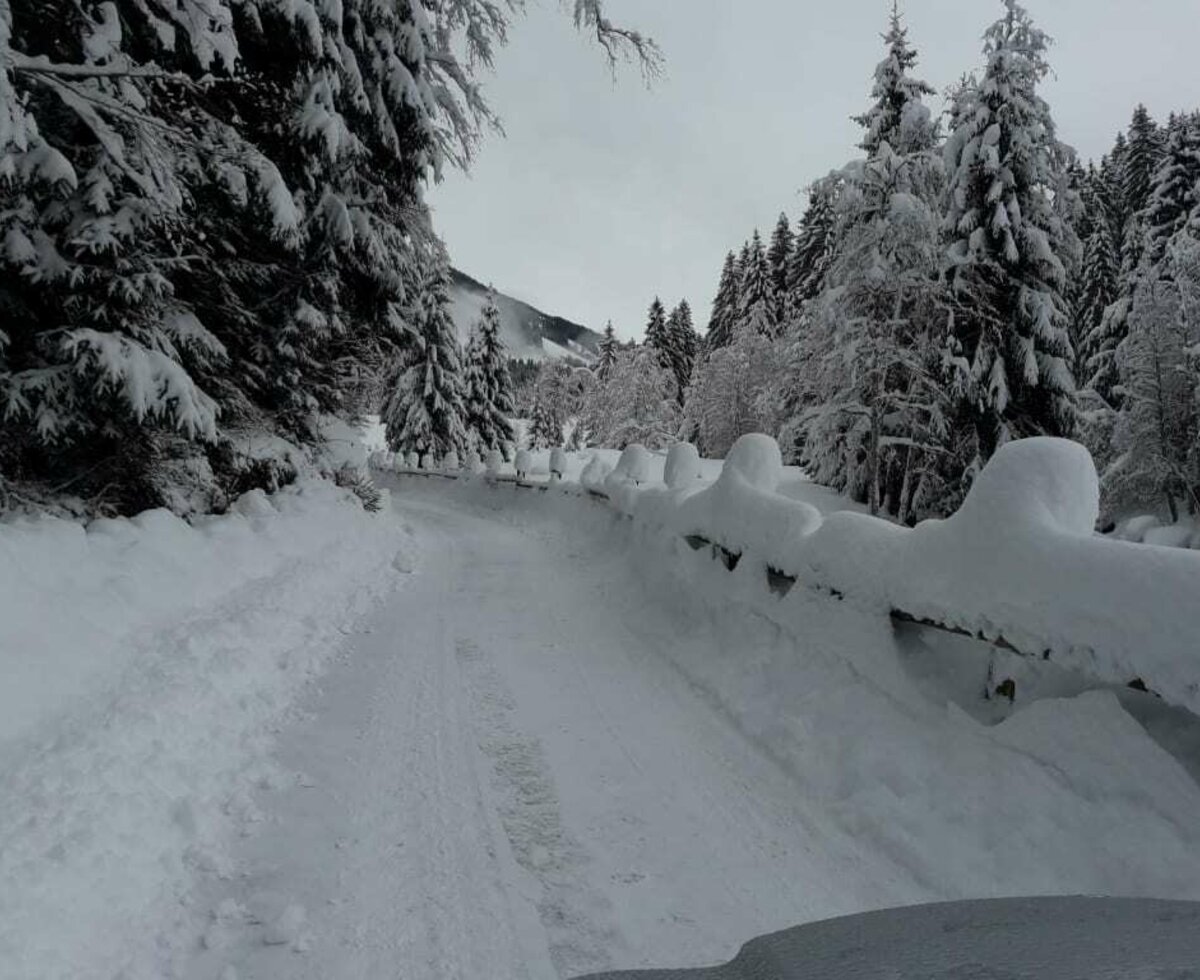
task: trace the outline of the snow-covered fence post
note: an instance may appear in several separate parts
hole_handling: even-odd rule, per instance
[[[502,453],[499,449],[492,449],[487,453],[485,465],[486,475],[490,481],[494,481],[500,476],[504,460]]]
[[[434,460],[431,452],[427,452],[420,458],[420,469],[427,471],[432,471],[434,468]]]
[[[700,456],[695,446],[686,442],[680,442],[672,445],[668,451],[664,469],[664,482],[669,489],[678,490],[695,486],[700,474]]]
[[[409,451],[405,457],[406,466],[410,470],[417,470],[419,467],[419,459],[418,454],[414,451]]]
[[[458,454],[455,450],[450,450],[443,459],[442,466],[443,471],[451,473],[456,473],[460,468],[460,460]]]
[[[528,450],[522,449],[516,452],[514,463],[514,467],[516,474],[516,478],[518,482],[526,480],[528,474],[532,468],[532,457]]]
[[[561,481],[565,476],[567,465],[567,452],[561,447],[555,447],[551,452],[549,465],[550,475],[552,481],[556,480]]]

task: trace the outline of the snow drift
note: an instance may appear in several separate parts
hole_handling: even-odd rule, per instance
[[[173,974],[155,951],[157,937],[174,929],[194,876],[225,872],[227,842],[254,813],[248,790],[259,781],[281,778],[267,761],[269,728],[338,643],[341,629],[396,580],[390,566],[404,539],[395,523],[365,514],[352,494],[313,480],[268,497],[258,490],[242,496],[228,514],[187,523],[164,510],[86,525],[47,518],[0,523],[0,841],[0,975],[7,977],[159,977]]]

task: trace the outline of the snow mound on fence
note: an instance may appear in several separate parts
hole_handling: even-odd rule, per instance
[[[258,490],[240,497],[228,514],[187,523],[164,510],[83,525],[47,518],[0,522],[0,849],[0,975],[16,977],[166,976],[157,938],[171,930],[195,875],[224,871],[227,842],[253,811],[248,790],[268,773],[269,728],[337,645],[343,628],[395,579],[390,567],[404,540],[394,521],[365,514],[355,497],[329,483],[311,480],[268,497]]]
[[[668,494],[634,485],[627,474],[640,446],[610,476],[604,485],[618,511],[682,535],[703,537],[736,554],[746,554],[806,585],[834,590],[866,606],[928,620],[1008,642],[1026,654],[1048,656],[1100,680],[1123,684],[1139,679],[1175,703],[1200,711],[1200,604],[1195,601],[1200,574],[1200,557],[1195,552],[1110,540],[1093,532],[1098,513],[1098,483],[1092,459],[1084,446],[1064,439],[1036,438],[1006,443],[983,469],[958,514],[909,529],[849,510],[822,516],[814,506],[776,493],[782,471],[778,447],[769,436],[745,435],[732,448],[716,482],[692,493]]]
[[[685,489],[695,486],[701,472],[701,467],[699,453],[694,445],[683,441],[670,446],[664,466],[664,482],[669,489],[676,490]]]

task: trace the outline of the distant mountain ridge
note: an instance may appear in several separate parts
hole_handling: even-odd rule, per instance
[[[567,358],[588,362],[594,358],[601,335],[586,327],[562,317],[545,313],[520,300],[516,299],[497,290],[495,295],[501,321],[501,335],[511,357],[538,360]],[[487,296],[488,287],[460,270],[451,269],[451,312],[461,341],[465,344],[469,338],[471,329],[478,320]]]

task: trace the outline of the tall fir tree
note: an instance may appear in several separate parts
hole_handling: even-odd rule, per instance
[[[615,336],[615,332],[611,319],[606,324],[601,341],[598,347],[598,356],[595,368],[597,378],[602,382],[607,381],[611,374],[618,350],[618,343]]]
[[[656,296],[649,307],[647,325],[645,329],[644,340],[645,345],[654,349],[664,367],[670,367],[670,347],[671,339],[667,324],[667,315],[663,304],[660,298]]]
[[[467,425],[470,432],[484,450],[500,449],[504,444],[515,441],[515,432],[512,421],[515,411],[512,394],[512,383],[507,364],[507,354],[500,333],[501,327],[500,314],[495,302],[495,291],[490,289],[473,333],[467,354]]]
[[[793,410],[783,429],[784,442],[800,446],[802,463],[815,478],[868,504],[873,512],[886,511],[907,522],[953,505],[953,469],[943,464],[952,457],[947,402],[939,355],[945,318],[940,274],[942,254],[940,227],[945,168],[936,149],[936,128],[922,100],[930,88],[906,74],[917,62],[895,10],[886,36],[890,55],[875,69],[875,108],[860,118],[870,156],[842,168],[837,206],[837,245],[820,294],[810,301],[808,321],[795,342],[799,355],[788,401]]]
[[[1071,368],[1065,258],[1075,246],[1073,232],[1064,222],[1052,199],[1067,164],[1064,148],[1057,141],[1050,109],[1036,90],[1049,69],[1045,54],[1050,39],[1033,25],[1026,11],[1014,0],[1005,0],[1005,14],[985,33],[986,68],[977,85],[963,93],[962,110],[944,151],[950,176],[946,225],[950,240],[951,281],[958,301],[952,351],[964,412],[974,425],[978,458],[986,461],[998,446],[1012,438],[1038,434],[1065,435],[1073,432],[1075,386]]]
[[[775,336],[778,324],[771,280],[770,269],[757,228],[750,242],[739,285],[739,304],[737,330],[751,330],[768,337]]]
[[[872,95],[875,102],[867,112],[854,118],[866,131],[860,146],[870,158],[877,153],[882,143],[887,142],[895,153],[903,154],[928,150],[931,131],[929,110],[924,104],[923,98],[937,94],[927,82],[913,76],[910,72],[917,62],[917,53],[909,44],[906,29],[903,25],[897,4],[894,0],[888,31],[882,36],[888,48],[886,57],[876,67]]]
[[[834,206],[836,195],[836,183],[826,180],[815,183],[810,189],[808,205],[800,221],[788,270],[787,287],[793,315],[804,303],[818,295],[823,287],[825,276],[832,261],[836,238],[836,216]]]
[[[732,340],[739,304],[739,277],[734,253],[730,250],[725,258],[720,277],[717,293],[712,305],[711,315],[704,340],[704,348],[706,352],[711,352],[729,344]]]
[[[1165,257],[1168,245],[1174,236],[1187,226],[1189,219],[1200,203],[1200,116],[1189,114],[1177,116],[1169,127],[1161,159],[1152,181],[1143,215],[1143,262],[1155,277]]]
[[[682,406],[685,400],[686,392],[691,380],[699,347],[699,338],[694,329],[692,312],[687,300],[683,298],[672,312],[668,320],[670,366],[676,382],[677,401]]]
[[[786,321],[788,314],[788,268],[795,241],[786,212],[781,212],[771,238],[767,253],[772,297],[774,305],[774,317],[776,325],[781,325]]]
[[[429,454],[438,460],[450,452],[464,453],[468,443],[466,426],[465,377],[456,329],[450,313],[448,260],[440,248],[430,260],[412,314],[416,341],[399,362],[387,391],[381,411],[389,447],[394,452]]]

